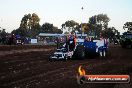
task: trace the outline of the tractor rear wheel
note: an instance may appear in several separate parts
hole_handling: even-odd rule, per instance
[[[84,59],[85,57],[85,49],[83,45],[78,45],[76,48],[75,52],[74,50],[73,58],[80,59]]]

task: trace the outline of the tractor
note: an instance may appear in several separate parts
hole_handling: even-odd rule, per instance
[[[65,44],[61,47],[57,48],[57,49],[54,54],[50,56],[50,60],[59,60],[64,59],[62,60],[73,59],[83,59],[88,56],[91,55],[97,54],[101,57],[106,57],[107,48],[108,48],[107,44],[107,40],[102,38],[102,39],[95,40],[91,38],[89,40],[85,38],[77,38],[77,36],[73,35],[69,35],[71,36],[66,36],[66,40]]]
[[[124,32],[121,38],[120,43],[123,49],[124,48],[132,48],[132,33],[130,32]]]
[[[11,34],[7,36],[6,40],[6,44],[11,45],[23,45],[24,43],[24,38],[22,36],[13,34]]]

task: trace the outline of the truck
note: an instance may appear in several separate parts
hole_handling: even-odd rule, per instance
[[[105,39],[99,39],[88,41],[84,38],[76,38],[75,36],[71,36],[71,37],[66,39],[66,43],[60,48],[56,50],[53,54],[53,55],[50,56],[50,60],[57,60],[64,59],[62,60],[73,59],[83,59],[88,56],[91,55],[97,54],[98,55],[102,58],[102,57],[106,57],[107,48],[108,48],[107,44],[107,40]]]
[[[60,48],[62,49],[57,49],[54,54],[50,57],[50,60],[61,60],[59,59],[63,60],[67,60],[68,58],[72,58],[73,52],[68,52],[67,53],[66,48]]]
[[[130,32],[124,32],[120,40],[120,45],[121,43],[122,48],[132,48],[132,33]]]
[[[5,44],[10,45],[23,45],[24,43],[24,37],[23,37],[19,35],[12,34],[8,34],[5,39]]]

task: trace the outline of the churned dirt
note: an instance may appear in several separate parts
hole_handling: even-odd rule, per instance
[[[48,60],[50,56],[54,51],[55,50],[55,46],[41,46],[35,45],[37,46],[24,45],[26,46],[0,46],[0,88],[132,88],[132,82],[125,84],[90,84],[78,85],[76,76],[78,73],[78,67],[81,65],[85,70],[87,75],[88,74],[129,74],[132,80],[132,49],[124,49],[122,48],[118,45],[110,45],[107,53],[107,57],[106,58],[92,57],[87,58],[83,60],[77,60],[57,61],[53,61],[51,62]]]

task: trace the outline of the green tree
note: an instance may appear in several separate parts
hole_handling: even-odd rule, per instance
[[[108,23],[110,20],[110,18],[105,14],[98,14],[96,18],[97,20],[97,24],[101,25],[105,28],[107,28],[108,24]]]
[[[40,24],[39,23],[40,19],[37,14],[34,13],[32,14],[29,13],[28,16],[26,13],[24,16],[21,21],[20,26],[18,29],[12,31],[12,33],[16,34],[20,34],[21,36],[30,37],[31,38],[36,36],[39,32],[41,28]]]
[[[80,28],[77,28],[79,33],[83,33],[88,34],[90,32],[89,29],[89,24],[87,23],[81,23],[78,27]]]
[[[99,15],[95,15],[89,18],[89,31],[94,32],[93,34],[94,34],[98,37],[99,37],[102,30],[106,30],[108,27],[108,22],[110,21],[109,17],[105,14],[97,14]]]
[[[68,21],[70,20],[66,21],[63,25],[62,23],[62,28],[60,28],[64,31],[63,32],[65,31],[66,32],[72,32],[78,28],[79,27],[79,23],[78,23],[73,20]]]
[[[0,29],[0,34],[1,38],[6,38],[7,33],[6,32],[5,30],[7,29],[2,29],[1,31]]]
[[[123,27],[125,30],[126,28],[128,32],[132,32],[132,22],[126,22]]]
[[[59,29],[57,28],[59,27],[56,27],[52,24],[48,23],[44,23],[46,24],[43,24],[41,28],[41,32],[48,33],[61,33],[63,32]]]
[[[118,29],[117,31],[114,27],[110,27],[105,30],[101,30],[103,31],[101,32],[103,37],[112,39],[116,37],[119,37],[120,36],[120,32],[118,32]]]
[[[0,43],[5,44],[6,44],[6,38],[7,34],[5,30],[6,29],[4,29],[0,27],[2,30],[0,30]]]
[[[15,30],[14,30],[10,33],[15,34],[17,35],[18,33],[19,35],[27,37],[28,35],[27,31],[25,30],[23,30],[19,28]]]

